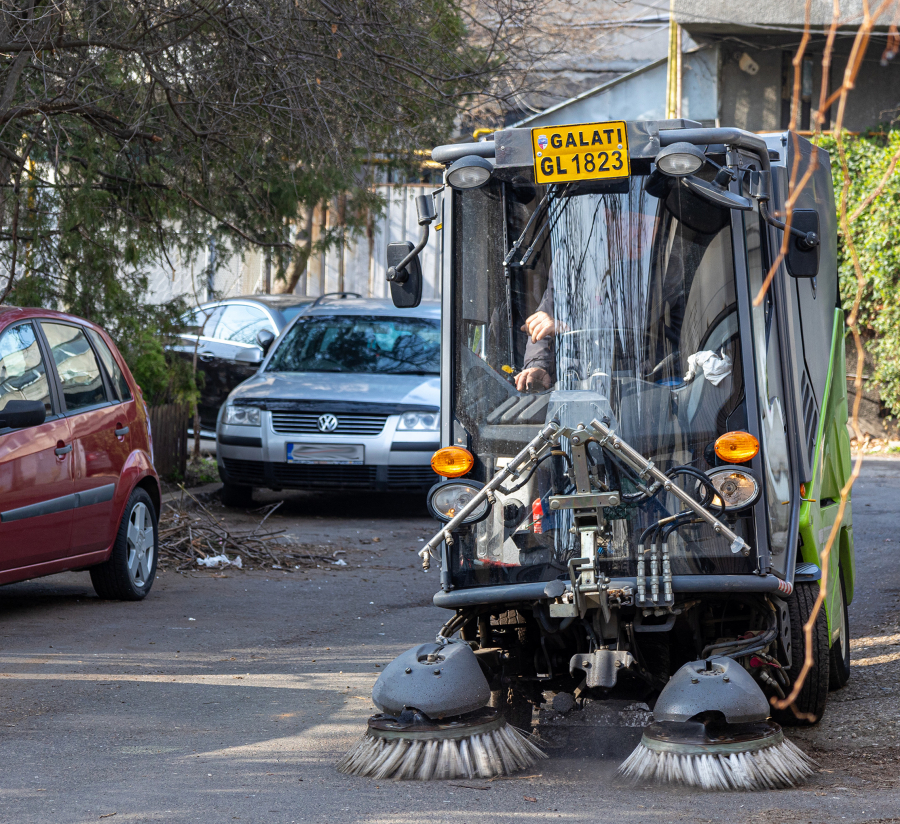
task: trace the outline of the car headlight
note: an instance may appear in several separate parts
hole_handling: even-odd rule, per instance
[[[439,413],[435,412],[406,412],[401,417],[397,429],[400,431],[437,431],[439,428]]]
[[[724,467],[710,470],[706,473],[719,495],[712,500],[711,506],[717,507],[724,503],[725,511],[737,511],[751,506],[758,500],[760,493],[760,485],[754,476],[745,469],[733,467]]]
[[[260,409],[253,407],[233,405],[228,405],[225,410],[224,419],[224,423],[228,425],[235,425],[256,426],[260,426]]]
[[[483,485],[477,482],[465,481],[439,483],[429,491],[427,500],[430,511],[435,518],[446,523],[458,514],[482,489]],[[466,524],[474,523],[481,520],[487,516],[490,506],[489,501],[486,499],[462,522]]]

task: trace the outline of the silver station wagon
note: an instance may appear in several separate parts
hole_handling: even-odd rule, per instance
[[[439,446],[440,311],[438,302],[423,302],[417,309],[400,312],[387,300],[347,297],[322,300],[294,320],[272,344],[257,373],[231,392],[217,420],[217,462],[224,485],[223,500],[228,506],[249,506],[254,488],[319,490],[352,489],[425,491],[439,479],[430,466],[430,458]]]

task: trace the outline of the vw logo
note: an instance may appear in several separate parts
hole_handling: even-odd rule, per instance
[[[333,432],[337,429],[339,421],[334,414],[324,414],[319,416],[317,422],[317,426],[320,431],[324,433],[329,432]]]

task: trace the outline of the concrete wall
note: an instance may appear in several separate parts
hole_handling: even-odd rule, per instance
[[[549,125],[560,125],[610,120],[657,120],[665,118],[667,62],[663,59],[564,103],[521,121],[516,125],[530,128]],[[716,84],[718,47],[711,46],[683,55],[683,93],[682,116],[702,122],[707,125],[715,125],[717,114],[717,93]]]
[[[719,95],[719,117],[722,126],[734,126],[752,131],[775,131],[781,129],[782,101],[782,53],[780,49],[762,50],[722,43],[721,48]],[[757,74],[751,74],[741,69],[739,63],[740,58],[745,52],[758,67]]]

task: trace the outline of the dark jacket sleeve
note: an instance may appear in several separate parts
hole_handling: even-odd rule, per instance
[[[541,368],[552,373],[555,368],[555,349],[553,336],[548,336],[537,342],[532,342],[529,337],[525,350],[523,369],[534,368]],[[537,310],[547,313],[550,317],[554,317],[554,302],[553,273],[551,268],[548,279],[548,283]]]

